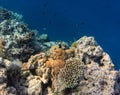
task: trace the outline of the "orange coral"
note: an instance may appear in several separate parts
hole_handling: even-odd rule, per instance
[[[53,74],[57,74],[60,68],[62,68],[64,66],[65,62],[64,59],[65,61],[66,55],[65,50],[64,50],[58,47],[60,46],[56,45],[52,47],[51,48],[49,51],[50,56],[49,57],[47,61],[46,62],[46,67],[51,68],[52,68],[52,72]]]
[[[51,48],[49,52],[50,52],[50,57],[54,59],[65,59],[66,58],[65,51],[62,49],[58,47],[60,46],[56,45],[52,47]]]
[[[61,48],[60,49],[58,45],[56,45],[52,47],[51,48],[49,51],[49,55],[50,53],[48,60],[46,62],[46,67],[51,68],[52,68],[52,72],[53,74],[57,74],[58,73],[60,68],[63,68],[65,64],[65,60],[68,58],[73,56],[74,54],[74,50],[73,49],[69,49],[65,50]]]
[[[56,67],[60,67],[60,68],[64,66],[64,60],[59,60],[61,59],[54,60],[51,58],[50,57],[46,63],[46,67],[50,67],[55,68]]]
[[[65,61],[60,59],[54,60],[51,58],[49,58],[47,62],[46,60],[46,67],[51,68],[52,68],[52,70],[53,74],[57,74],[60,68],[64,67],[65,62],[63,62]]]

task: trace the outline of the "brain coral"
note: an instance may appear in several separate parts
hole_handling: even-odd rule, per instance
[[[84,67],[83,69],[84,66],[80,59],[73,57],[75,58],[71,58],[67,60],[66,59],[66,64],[65,65],[60,71],[58,76],[58,80],[57,84],[58,88],[56,90],[58,91],[59,88],[59,91],[64,90],[66,88],[74,88],[79,85],[77,84],[81,81],[80,80],[84,79],[83,78],[84,74],[84,69],[83,71]]]

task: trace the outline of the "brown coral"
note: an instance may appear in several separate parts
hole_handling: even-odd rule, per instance
[[[3,47],[3,40],[4,39],[0,38],[0,53],[2,51]]]
[[[3,43],[4,41],[1,37],[0,39],[0,55],[2,58],[3,55],[4,47]]]

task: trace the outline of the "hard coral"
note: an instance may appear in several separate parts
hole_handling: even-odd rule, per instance
[[[71,58],[67,60],[66,59],[66,63],[64,67],[60,69],[60,71],[58,75],[58,81],[57,82],[58,86],[57,84],[58,88],[57,87],[56,91],[58,91],[58,92],[66,89],[67,88],[76,88],[74,87],[78,86],[79,82],[84,78],[84,67],[83,69],[84,66],[81,60],[77,58],[73,57],[75,58]]]
[[[6,9],[0,7],[0,39],[1,37],[4,41],[4,48],[3,57],[12,61],[15,59],[18,59],[23,62],[27,62],[31,55],[38,53],[41,51],[47,51],[54,43],[52,44],[48,42],[48,41],[47,39],[47,43],[44,43],[46,40],[42,38],[43,39],[38,39],[35,34],[36,34],[35,31],[32,30],[28,28],[27,24],[24,23],[22,19],[22,16],[16,13],[13,13],[13,12]]]
[[[40,76],[41,79],[43,83],[47,83],[49,79],[49,74],[50,70],[48,67],[47,69],[45,65],[46,59],[46,55],[44,53],[41,53],[37,54],[33,56],[31,56],[27,63],[25,63],[23,64],[21,69],[22,71],[23,76],[26,76],[26,72],[30,74]]]

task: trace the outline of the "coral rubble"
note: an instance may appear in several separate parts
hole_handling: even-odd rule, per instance
[[[26,24],[22,20],[22,15],[21,15],[0,7],[0,95],[120,95],[120,71],[114,70],[114,65],[110,57],[94,39],[94,37],[89,37],[85,36],[76,41],[69,47],[66,42],[51,42],[49,39],[47,34],[38,35],[35,30],[30,30]]]

